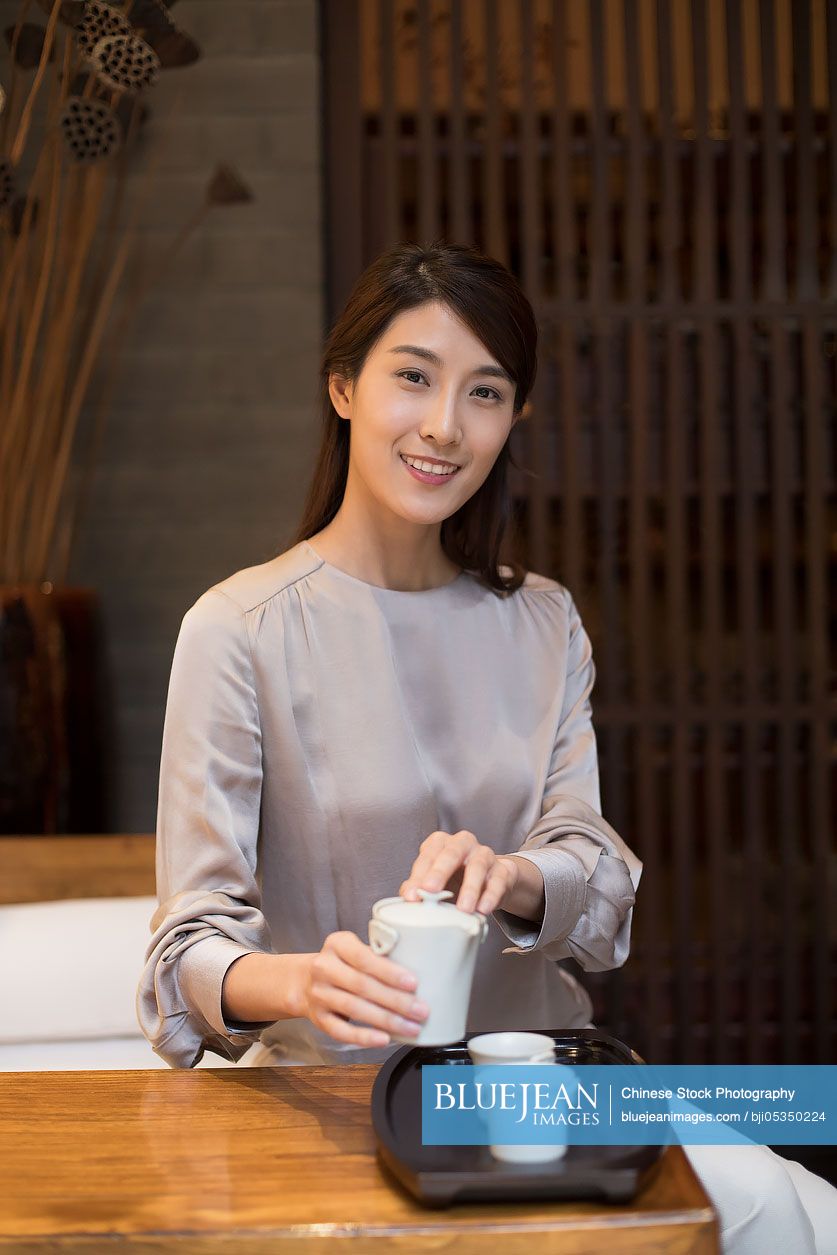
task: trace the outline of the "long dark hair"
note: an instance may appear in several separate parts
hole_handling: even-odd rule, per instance
[[[537,370],[537,323],[531,304],[513,274],[506,267],[472,247],[436,239],[428,247],[410,243],[397,245],[378,256],[356,281],[344,309],[328,336],[321,359],[320,390],[323,422],[321,444],[300,523],[290,546],[312,537],[329,523],[341,505],[348,477],[350,424],[341,420],[333,406],[327,385],[332,371],[349,381],[356,381],[372,348],[399,313],[431,301],[445,304],[460,318],[515,381],[514,415],[521,413],[533,386]],[[507,439],[483,485],[452,515],[441,522],[441,546],[451,561],[471,571],[481,582],[501,594],[511,593],[523,583],[526,572],[515,556],[517,541],[507,475],[509,462],[516,468]],[[501,555],[506,558],[511,576],[500,570]],[[504,544],[510,544],[513,552],[502,554]]]

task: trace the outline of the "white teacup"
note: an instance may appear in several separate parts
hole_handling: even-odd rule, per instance
[[[472,1037],[467,1044],[468,1050],[474,1064],[481,1065],[513,1064],[517,1065],[556,1064],[554,1041],[546,1035],[519,1031],[508,1031],[482,1034]],[[518,1163],[532,1163],[552,1161],[564,1156],[567,1149],[566,1144],[540,1145],[499,1145],[491,1144],[489,1148],[491,1155],[499,1161]]]

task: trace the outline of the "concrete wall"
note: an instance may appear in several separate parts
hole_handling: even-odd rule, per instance
[[[205,57],[193,66],[165,73],[148,98],[154,112],[147,134],[145,159],[159,166],[158,187],[143,216],[143,249],[148,264],[199,202],[216,161],[236,166],[257,197],[251,205],[214,209],[143,305],[121,369],[88,511],[78,538],[68,582],[96,587],[101,598],[107,665],[112,701],[109,828],[118,832],[154,830],[160,746],[171,657],[182,614],[207,587],[240,567],[264,561],[285,545],[299,515],[320,431],[314,396],[324,317],[321,235],[320,81],[317,0],[181,0],[172,11],[179,24],[199,41]]]

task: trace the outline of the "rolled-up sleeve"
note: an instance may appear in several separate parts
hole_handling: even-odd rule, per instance
[[[262,751],[260,722],[245,611],[215,587],[203,594],[184,616],[176,642],[169,685],[161,753],[156,842],[157,909],[150,922],[151,934],[136,999],[138,1021],[154,1051],[174,1068],[194,1068],[207,1049],[236,1062],[270,1023],[226,1023],[221,1012],[222,981],[231,964],[247,953],[272,951],[269,930],[263,915],[256,871],[262,776]]]
[[[571,595],[565,589],[568,622],[567,679],[541,807],[541,816],[514,855],[534,863],[543,874],[545,907],[539,926],[498,908],[492,916],[513,945],[502,952],[523,954],[538,951],[550,959],[574,958],[585,971],[600,971],[620,967],[628,957],[633,906],[643,864],[601,814],[597,750],[590,697],[596,676],[591,644]]]

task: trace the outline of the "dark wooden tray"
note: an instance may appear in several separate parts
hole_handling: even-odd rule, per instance
[[[372,1092],[372,1117],[379,1159],[419,1202],[434,1208],[466,1201],[492,1202],[534,1199],[596,1199],[622,1203],[633,1198],[657,1165],[664,1146],[570,1146],[560,1160],[538,1164],[508,1164],[493,1159],[487,1146],[423,1146],[421,1138],[421,1065],[471,1064],[466,1039],[441,1047],[404,1046],[385,1061],[375,1079]],[[555,1040],[557,1057],[568,1064],[640,1064],[645,1061],[624,1043],[595,1029],[555,1030],[537,1028],[525,1031],[544,1033]]]

